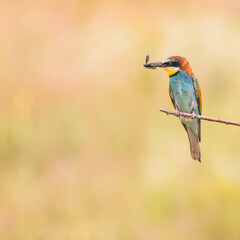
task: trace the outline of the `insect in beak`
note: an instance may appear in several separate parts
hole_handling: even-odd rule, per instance
[[[149,55],[147,55],[146,58],[145,64],[143,66],[150,69],[156,69],[158,67],[162,67],[162,62],[158,62],[148,63],[149,59]]]

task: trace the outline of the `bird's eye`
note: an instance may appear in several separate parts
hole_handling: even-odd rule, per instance
[[[171,66],[172,64],[172,62],[168,62],[168,65]]]

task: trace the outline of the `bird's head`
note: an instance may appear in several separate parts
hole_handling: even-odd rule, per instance
[[[185,72],[191,76],[193,75],[193,73],[189,64],[189,63],[186,58],[178,56],[172,56],[161,62],[158,62],[148,63],[148,60],[144,66],[147,68],[151,68],[156,69],[154,68],[160,67],[164,69],[167,73],[170,77],[180,71],[184,71]],[[149,59],[149,56],[147,56],[146,60]]]

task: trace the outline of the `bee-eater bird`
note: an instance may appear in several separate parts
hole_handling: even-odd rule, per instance
[[[201,115],[202,109],[202,101],[201,92],[198,80],[194,75],[188,62],[186,58],[178,56],[172,56],[161,62],[148,63],[149,57],[147,54],[145,67],[153,69],[160,67],[166,71],[169,76],[169,94],[172,102],[177,112],[183,112],[188,113]],[[199,119],[192,118],[188,118],[180,116],[181,123],[182,123],[188,135],[189,140],[190,144],[190,150],[192,158],[201,162],[201,153],[199,143],[201,140],[201,123]]]

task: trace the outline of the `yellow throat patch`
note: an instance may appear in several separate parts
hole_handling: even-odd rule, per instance
[[[173,75],[174,74],[178,71],[180,70],[177,68],[163,68],[167,73],[169,76]]]

